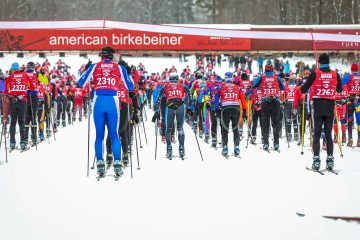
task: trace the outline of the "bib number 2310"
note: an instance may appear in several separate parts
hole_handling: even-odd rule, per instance
[[[102,78],[98,78],[97,81],[97,85],[100,86],[114,86],[116,82],[115,78],[111,78],[101,77]]]

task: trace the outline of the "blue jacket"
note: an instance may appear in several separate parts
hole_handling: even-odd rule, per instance
[[[290,72],[290,64],[288,63],[284,63],[283,65],[284,69],[284,73],[287,74],[291,73]]]
[[[342,82],[342,86],[343,86],[349,83],[350,79],[350,74],[347,74],[343,77]],[[360,76],[360,74],[356,72],[352,74],[354,74],[354,76]]]

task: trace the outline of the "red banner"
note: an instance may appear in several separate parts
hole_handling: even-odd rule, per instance
[[[8,30],[4,29],[0,29],[0,51],[28,51],[53,50],[57,51],[76,50],[98,50],[105,46],[111,46],[118,50],[174,50],[186,51],[217,50],[230,50],[237,51],[250,50],[251,46],[251,41],[249,38],[245,39],[238,38],[202,36],[195,35],[164,33],[126,30],[118,29],[31,29],[14,29]]]

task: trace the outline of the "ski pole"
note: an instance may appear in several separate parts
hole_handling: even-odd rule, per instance
[[[89,161],[90,155],[90,119],[91,117],[89,111],[88,113],[88,139],[87,154],[87,177],[89,177],[89,163],[90,159]],[[90,99],[89,97],[88,103],[90,104]],[[89,82],[89,90],[90,88],[90,80]],[[95,161],[95,158],[94,159]]]
[[[336,106],[334,110],[335,112],[336,122],[338,129],[338,136],[337,134],[338,142],[337,140],[340,152],[340,157],[343,157],[342,147],[341,136],[340,138],[341,130],[341,124],[339,127],[339,122],[338,113],[336,109]]]
[[[94,169],[95,167],[95,163],[96,155],[94,155],[93,163],[91,169]]]
[[[313,127],[312,118],[311,116],[309,123],[310,138],[310,146],[313,153]]]
[[[142,121],[144,133],[145,136],[146,144],[148,144],[147,138],[146,131],[144,123],[144,120]]]
[[[155,149],[155,161],[157,158],[157,147],[158,133],[158,119],[156,119],[155,126],[155,134],[156,138]]]
[[[304,152],[304,140],[305,122],[304,124],[305,118],[305,97],[302,102],[302,129],[301,136],[302,134],[301,138],[302,144],[301,142],[302,148],[301,153],[303,156]]]
[[[147,121],[147,116],[145,108],[143,106],[144,117],[145,115],[145,121]]]
[[[202,154],[198,140],[196,133],[194,131],[194,133],[198,147],[202,161],[203,161],[203,157]]]
[[[132,157],[132,144],[131,137],[129,138],[130,142],[130,162],[131,174],[131,178],[133,178],[133,172]],[[129,135],[130,137],[130,134]]]
[[[285,121],[285,131],[288,147],[289,148],[290,148],[289,141],[290,133],[288,133],[287,128],[287,124],[290,125],[290,132],[291,130],[291,120],[290,118],[290,123],[289,123],[286,115],[285,114],[285,108],[283,114]],[[290,110],[291,112],[291,109]]]
[[[139,161],[138,149],[137,138],[136,130],[136,126],[132,126],[134,127],[135,135],[134,133],[135,137],[136,149],[137,159],[137,163],[138,165],[137,170],[140,170]],[[140,135],[139,136],[140,138]]]
[[[132,143],[131,136],[132,138],[131,134],[130,129],[132,129],[130,121],[131,121],[129,111],[130,113],[130,107],[128,103],[127,106],[128,110],[127,113],[128,119],[127,132],[124,134],[127,135],[128,141],[130,141],[130,162],[131,176],[131,180],[133,177],[133,173],[132,156]]]
[[[5,151],[6,163],[8,163],[7,149],[7,145],[6,134],[4,138],[5,140]],[[6,125],[4,128],[5,135],[7,131]]]
[[[36,126],[34,128],[34,123],[36,116],[34,118],[34,112],[33,108],[32,95],[30,94],[29,96],[30,100],[30,104],[31,116],[32,114],[31,119],[31,131],[35,136],[34,135],[35,139],[35,144],[36,150],[37,152],[37,142],[36,131],[33,131],[33,130]]]
[[[4,132],[5,124],[3,123],[1,134],[0,141],[0,149],[1,151],[2,141],[2,140]]]
[[[134,127],[136,131],[136,127],[138,127],[138,132],[139,142],[140,148],[143,148],[141,140],[140,131],[140,129],[138,125],[137,126],[135,125]]]

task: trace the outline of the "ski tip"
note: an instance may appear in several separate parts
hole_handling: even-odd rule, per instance
[[[303,213],[296,212],[296,214],[300,217],[304,217],[307,216]]]

